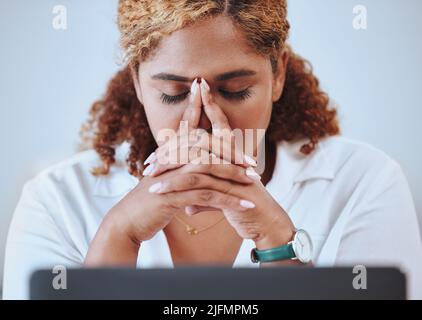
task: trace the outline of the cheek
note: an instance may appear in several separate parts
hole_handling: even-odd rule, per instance
[[[160,104],[148,104],[146,103],[144,107],[150,129],[158,145],[162,145],[165,141],[158,140],[159,135],[160,137],[166,136],[168,132],[172,131],[176,132],[179,128],[180,121],[183,114],[184,108],[173,106],[164,106]]]
[[[241,103],[237,103],[227,107],[223,109],[228,118],[230,123],[233,128],[246,129],[267,129],[271,115],[272,105],[271,101],[264,100],[260,97],[256,96],[256,97],[248,99]],[[264,103],[263,101],[268,101]]]
[[[225,108],[224,112],[225,112],[233,129],[242,129],[242,138],[243,151],[247,153],[257,154],[258,145],[262,142],[265,136],[265,132],[268,127],[272,110],[272,103],[271,99],[266,98],[265,95],[252,97],[244,102]],[[255,129],[247,134],[246,133],[245,129]],[[264,103],[261,101],[267,101]],[[263,129],[261,130],[255,130],[257,129]]]

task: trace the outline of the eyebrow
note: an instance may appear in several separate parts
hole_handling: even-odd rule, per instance
[[[215,81],[224,81],[235,78],[242,77],[248,77],[256,75],[256,72],[252,70],[246,69],[237,69],[239,70],[235,70],[224,73],[219,75],[214,78]],[[182,76],[166,73],[160,73],[153,75],[151,78],[154,80],[165,80],[170,81],[187,82],[191,82],[195,79]]]

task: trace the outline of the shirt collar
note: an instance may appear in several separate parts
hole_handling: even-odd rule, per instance
[[[333,152],[332,148],[329,148],[330,138],[322,138],[317,145],[316,143],[315,149],[311,154],[305,155],[299,151],[301,146],[307,143],[308,139],[303,139],[292,142],[283,142],[278,145],[278,156],[280,161],[277,161],[277,164],[288,168],[291,172],[292,183],[302,183],[310,180],[321,179],[330,180],[334,179],[338,167],[339,161],[338,153]]]

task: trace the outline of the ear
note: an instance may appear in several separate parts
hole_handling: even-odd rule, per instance
[[[289,55],[288,51],[285,47],[280,53],[279,57],[278,58],[278,63],[276,72],[274,73],[273,82],[273,88],[272,101],[274,102],[280,99],[280,98],[282,94],[285,82],[287,66],[289,57]]]
[[[132,64],[130,64],[129,69],[130,67],[130,71],[132,78],[134,86],[138,100],[143,104],[142,94],[139,81],[139,69]]]

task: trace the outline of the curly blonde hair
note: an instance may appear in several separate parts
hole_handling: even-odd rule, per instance
[[[148,125],[143,106],[137,98],[130,69],[136,70],[140,62],[151,56],[162,38],[201,19],[206,19],[222,15],[229,17],[243,32],[249,44],[257,53],[269,57],[273,71],[277,69],[278,57],[282,49],[286,48],[289,56],[283,93],[279,100],[274,103],[266,138],[268,143],[275,143],[282,140],[289,141],[300,138],[307,138],[308,142],[301,147],[300,151],[304,154],[311,154],[321,137],[339,134],[339,126],[335,109],[330,107],[328,96],[320,89],[318,80],[313,74],[311,64],[292,51],[291,47],[286,44],[290,27],[287,17],[287,0],[175,0],[171,1],[153,0],[120,0],[118,7],[118,24],[121,35],[121,44],[126,64],[110,81],[103,97],[92,105],[89,119],[81,128],[83,144],[93,147],[102,161],[102,166],[94,169],[92,174],[99,175],[108,174],[111,166],[115,163],[115,149],[126,140],[131,146],[126,160],[130,174],[140,178],[144,160],[157,146]]]

